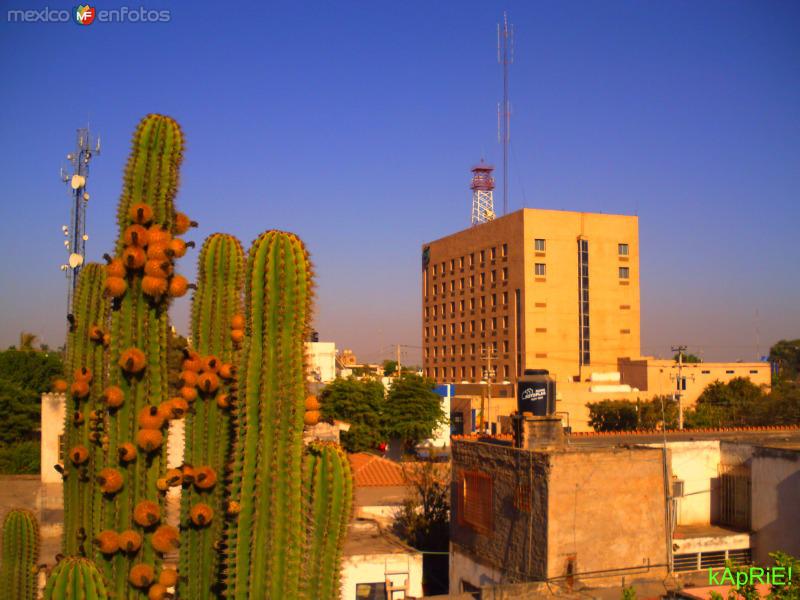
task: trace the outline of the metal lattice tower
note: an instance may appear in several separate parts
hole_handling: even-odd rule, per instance
[[[498,104],[498,139],[503,148],[503,215],[507,214],[509,206],[509,157],[511,106],[509,92],[509,69],[514,60],[514,27],[508,22],[508,15],[504,11],[502,27],[498,24],[497,32],[498,36],[498,47],[497,54],[498,62],[503,66],[503,94],[502,109]]]
[[[482,159],[480,163],[471,169],[473,174],[471,183],[472,195],[472,209],[471,222],[473,226],[479,224],[488,222],[494,220],[495,216],[493,197],[494,183],[494,179],[492,176],[493,166],[485,164]]]
[[[77,132],[76,149],[66,156],[71,165],[71,175],[61,168],[61,180],[69,186],[71,202],[71,215],[70,224],[62,226],[62,231],[65,237],[64,243],[68,257],[67,262],[61,266],[61,270],[65,272],[68,282],[67,310],[71,313],[74,293],[79,273],[85,261],[85,244],[88,239],[86,231],[86,208],[89,198],[89,194],[86,187],[89,171],[89,163],[94,154],[100,154],[100,143],[99,138],[95,140],[93,151],[89,128],[79,128]]]

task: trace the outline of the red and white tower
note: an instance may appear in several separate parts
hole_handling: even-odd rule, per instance
[[[485,164],[482,159],[479,164],[473,167],[471,170],[473,174],[471,183],[472,195],[472,207],[471,222],[473,226],[479,224],[488,222],[494,220],[495,216],[493,197],[494,183],[494,179],[492,173],[494,169],[493,166]]]

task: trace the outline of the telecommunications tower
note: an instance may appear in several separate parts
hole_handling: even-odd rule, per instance
[[[514,26],[508,22],[508,14],[504,12],[502,27],[498,23],[497,30],[498,39],[497,52],[497,58],[503,69],[503,95],[502,108],[498,102],[498,139],[503,148],[503,215],[507,214],[509,205],[509,160],[510,126],[511,108],[509,94],[509,70],[514,58]]]
[[[68,257],[67,262],[61,265],[61,270],[65,272],[68,282],[67,310],[71,313],[74,293],[80,271],[85,261],[85,244],[88,239],[86,231],[86,206],[90,197],[86,187],[89,173],[89,163],[94,154],[100,154],[100,143],[99,138],[95,139],[93,145],[88,127],[78,129],[76,149],[66,156],[71,165],[71,174],[61,168],[61,180],[70,187],[71,211],[70,225],[62,225],[62,231],[65,237],[64,242]]]
[[[494,183],[494,179],[492,176],[493,166],[485,164],[482,159],[479,164],[473,167],[471,170],[473,174],[471,183],[472,195],[472,204],[471,225],[475,225],[488,222],[494,220],[495,216],[493,197]]]

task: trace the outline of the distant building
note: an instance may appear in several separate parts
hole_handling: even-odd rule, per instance
[[[339,355],[337,360],[339,364],[340,368],[347,368],[355,366],[357,363],[357,359],[355,354],[349,349],[344,349]]]
[[[308,367],[307,376],[310,381],[315,381],[325,383],[332,381],[336,378],[336,352],[335,343],[331,342],[325,342],[314,341],[305,343],[306,352],[308,361]]]
[[[565,436],[557,418],[518,419],[514,436],[462,437],[453,439],[450,593],[473,592],[481,587],[543,581],[555,589],[579,589],[662,580],[669,573],[685,582],[707,583],[707,568],[723,567],[727,560],[740,564],[769,565],[769,553],[779,549],[794,555],[800,553],[800,454],[800,428],[653,433],[575,434]]]

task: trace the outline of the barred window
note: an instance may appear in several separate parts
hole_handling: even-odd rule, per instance
[[[461,474],[459,483],[458,502],[458,513],[459,523],[470,527],[477,532],[486,534],[493,530],[493,483],[491,477],[487,474],[475,471],[466,471]]]
[[[517,484],[514,496],[514,507],[521,512],[531,512],[532,505],[531,490],[530,485],[526,484]]]

